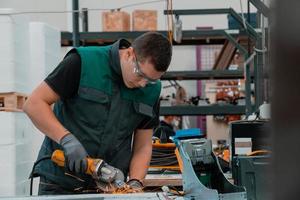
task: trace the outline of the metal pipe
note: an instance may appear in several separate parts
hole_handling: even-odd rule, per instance
[[[256,52],[255,52],[250,56],[249,56],[247,60],[246,60],[244,64],[244,68],[245,76],[244,74],[245,80],[245,91],[246,95],[245,99],[246,103],[246,116],[247,118],[250,114],[251,116],[252,111],[251,94],[251,76],[250,67],[249,63],[253,60],[256,54]]]
[[[72,15],[73,31],[72,35],[73,45],[74,47],[78,47],[79,45],[79,15],[78,11],[79,7],[79,0],[72,0],[72,8],[73,12]]]
[[[81,12],[82,14],[82,31],[84,32],[88,32],[88,9],[86,8],[82,8]]]

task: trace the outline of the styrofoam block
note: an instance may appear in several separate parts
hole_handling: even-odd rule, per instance
[[[14,79],[15,69],[15,62],[6,62],[2,61],[4,62],[0,62],[0,72],[1,70],[0,77],[0,91],[1,89],[2,88],[9,87],[14,88],[14,85],[13,85],[15,81]],[[4,85],[8,85],[6,86],[4,87]]]
[[[18,164],[26,162],[33,161],[32,158],[31,153],[32,155],[33,150],[30,143],[26,143],[22,144],[17,144],[16,147],[16,164]]]
[[[0,9],[0,25],[1,29],[0,38],[0,52],[1,56],[0,61],[1,72],[7,72],[5,73],[0,73],[0,92],[14,91],[18,92],[29,93],[29,80],[28,76],[29,62],[29,34],[28,17],[24,15],[8,15],[15,11],[12,9]],[[9,77],[9,81],[7,83],[6,78],[7,74],[13,74],[13,77]]]
[[[1,177],[0,181],[0,185],[11,184],[15,184],[16,182],[16,166],[17,165],[9,163],[11,164],[0,164],[0,173]]]
[[[32,152],[31,156],[33,157],[30,159],[35,161],[37,157],[41,146],[44,139],[45,135],[35,127],[32,125],[33,127],[32,132],[34,136],[34,139],[31,140]]]
[[[28,118],[25,113],[21,112],[0,112],[0,128],[1,126],[0,135],[0,145],[17,144],[22,143],[31,142],[36,139],[35,138],[35,134],[32,129],[32,123]]]
[[[35,88],[39,84],[43,81],[48,74],[56,67],[60,60],[60,32],[56,29],[44,23],[40,22],[31,22],[29,26],[30,26],[30,54],[31,52],[30,58],[31,62],[30,67],[30,79],[32,84],[31,89]]]
[[[0,112],[0,125],[1,129],[0,132],[0,136],[1,140],[0,141],[0,145],[9,144],[13,144],[16,142],[15,125],[15,119],[14,115],[10,112]]]
[[[12,145],[1,145],[0,148],[0,165],[5,165],[9,164],[12,165],[16,165],[16,145],[14,144]]]
[[[38,155],[41,144],[41,142],[36,143],[30,142],[22,144],[20,144],[16,145],[16,164],[19,164],[25,162],[31,162],[36,160]]]
[[[0,183],[0,197],[6,196],[29,196],[30,194],[30,180],[25,180],[20,182],[19,182],[16,184],[9,184],[1,185]],[[37,194],[38,188],[37,182],[34,179],[33,190],[33,194]]]
[[[16,194],[16,185],[12,184],[0,184],[0,197],[3,196],[1,197],[6,196],[15,196]]]
[[[29,196],[30,194],[30,179],[26,179],[28,180],[21,181],[13,185],[12,186],[12,187],[15,186],[15,191],[14,195],[17,196]],[[37,195],[38,193],[39,182],[40,178],[38,177],[37,177],[33,179],[32,189],[32,193],[33,195]],[[0,186],[1,188],[1,184]]]
[[[29,177],[32,170],[33,164],[35,162],[31,161],[33,162],[27,162],[21,163],[16,165],[16,174],[15,183],[23,182],[24,181],[28,180]]]
[[[1,30],[5,30],[6,31],[1,31],[0,36],[0,52],[2,56],[1,55],[0,61],[4,59],[12,59],[13,55],[14,48],[13,43],[14,45],[13,38],[14,34],[11,34],[14,29],[13,28],[13,24],[9,23],[1,23],[0,21],[0,26]],[[1,20],[1,16],[0,18]]]
[[[30,174],[32,170],[33,164],[35,162],[31,161],[33,162],[26,162],[19,164],[0,164],[0,173],[1,177],[0,181],[0,185],[9,184],[15,184],[24,181],[28,180]]]
[[[30,180],[24,180],[26,181],[18,182],[16,185],[16,196],[29,196],[30,194]],[[35,191],[37,190],[33,190],[33,192]],[[34,185],[33,185],[33,186],[37,187]],[[34,192],[33,194],[35,194]]]

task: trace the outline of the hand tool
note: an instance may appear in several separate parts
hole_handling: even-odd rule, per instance
[[[87,157],[87,167],[86,174],[88,174],[92,176],[95,180],[95,182],[98,188],[104,192],[113,192],[119,188],[123,188],[125,184],[124,179],[124,175],[122,171],[107,164],[104,160],[100,159],[96,159]],[[52,155],[51,160],[59,166],[64,168],[65,162],[65,158],[64,154],[62,150],[55,150]]]

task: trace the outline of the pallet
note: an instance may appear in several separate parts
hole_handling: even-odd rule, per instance
[[[7,93],[0,93],[0,111],[15,112],[22,112],[22,108],[25,102],[28,97],[27,95],[21,93],[13,92],[9,92]]]

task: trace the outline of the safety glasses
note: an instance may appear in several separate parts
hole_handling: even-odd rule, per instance
[[[148,76],[144,74],[141,70],[140,65],[139,67],[139,62],[136,57],[135,55],[134,65],[133,68],[134,69],[133,72],[137,75],[141,77],[147,81],[147,83],[152,84],[156,84],[156,82],[157,80],[147,77]]]

